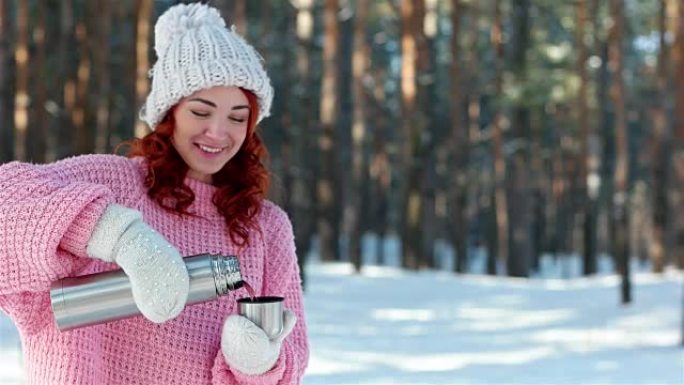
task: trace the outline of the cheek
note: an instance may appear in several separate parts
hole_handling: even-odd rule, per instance
[[[183,142],[182,137],[177,131],[174,131],[173,135],[171,136],[170,141],[172,145],[176,150],[176,151],[181,152],[182,150],[182,146]]]
[[[177,124],[172,137],[175,146],[180,147],[185,147],[189,144],[194,128],[189,122],[185,122],[181,120]]]
[[[238,140],[241,144],[245,142],[247,135],[247,128],[244,128],[238,132],[236,136]]]

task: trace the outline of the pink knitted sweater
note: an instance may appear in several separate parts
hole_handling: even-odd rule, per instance
[[[145,222],[162,234],[185,256],[204,253],[237,254],[237,248],[226,234],[225,222],[211,202],[215,187],[190,179],[185,180],[197,197],[190,209],[196,216],[179,216],[164,210],[146,194],[143,181],[146,171],[142,160],[110,155],[89,155],[66,159],[45,166],[14,162],[0,166],[0,308],[15,321],[21,336],[28,384],[216,384],[298,384],[308,363],[308,346],[299,277],[291,224],[286,214],[274,204],[264,200],[258,219],[263,237],[256,232],[251,233],[250,245],[238,253],[243,278],[253,286],[258,295],[284,295],[286,308],[293,310],[298,318],[294,331],[284,340],[276,367],[261,375],[247,375],[231,369],[226,363],[220,349],[221,329],[225,318],[236,311],[235,299],[247,295],[242,289],[214,301],[186,307],[177,318],[162,324],[155,324],[140,316],[110,323],[61,332],[56,328],[50,305],[49,290],[51,282],[61,278],[117,269],[116,265],[85,257],[86,244],[97,221],[108,204],[116,203],[142,211]]]

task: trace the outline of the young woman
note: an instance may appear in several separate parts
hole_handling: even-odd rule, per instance
[[[291,222],[281,209],[264,199],[269,177],[261,161],[266,151],[256,131],[256,124],[269,114],[273,91],[257,51],[234,32],[227,29],[217,10],[204,4],[179,5],[169,8],[155,24],[155,49],[158,59],[154,66],[151,91],[140,115],[154,131],[140,140],[133,140],[129,158],[112,155],[85,155],[43,165],[14,162],[0,166],[0,308],[14,320],[21,334],[28,384],[299,384],[308,360],[308,346]],[[62,332],[57,329],[50,306],[49,291],[52,282],[62,278],[111,270],[122,268],[131,281],[135,302],[143,316]],[[233,293],[211,302],[185,307],[190,282],[182,257],[204,253],[238,255],[242,276],[260,295],[284,296],[287,309],[283,334],[273,341],[258,326],[236,313],[236,299],[246,293]]]

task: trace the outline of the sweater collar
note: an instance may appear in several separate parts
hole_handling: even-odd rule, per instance
[[[184,181],[185,185],[189,187],[193,192],[196,198],[188,209],[189,212],[203,217],[221,217],[221,215],[213,202],[213,198],[219,189],[219,188],[210,184],[188,177],[186,177]]]

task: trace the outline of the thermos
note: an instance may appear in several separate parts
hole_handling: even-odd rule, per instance
[[[141,314],[134,301],[129,279],[121,269],[108,272],[63,279],[53,282],[50,292],[51,304],[57,326],[61,331],[123,319]],[[215,299],[243,286],[238,260],[236,256],[227,256],[204,254],[183,258],[189,275],[189,293],[186,305],[201,303]]]

